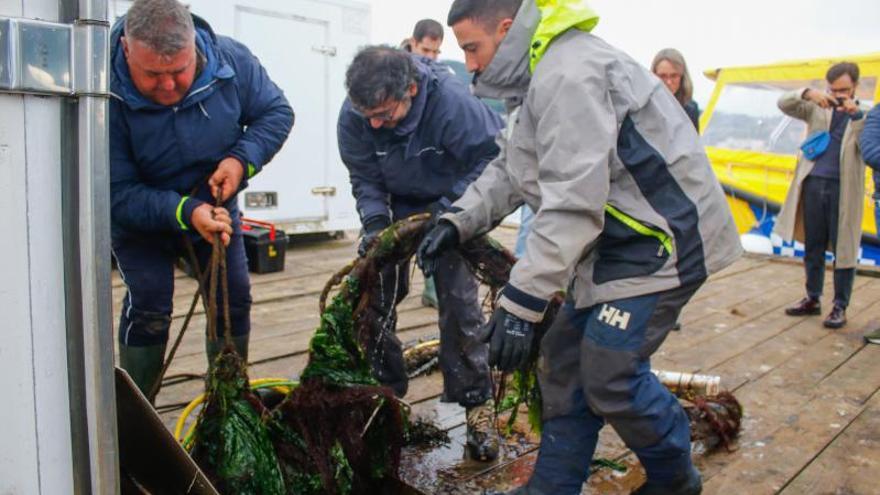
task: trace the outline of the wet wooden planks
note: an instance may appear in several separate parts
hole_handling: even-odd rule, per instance
[[[654,359],[655,368],[722,375],[722,384],[735,392],[746,408],[745,430],[736,450],[698,459],[708,493],[833,493],[864,494],[879,493],[877,470],[880,459],[880,346],[865,346],[860,337],[865,329],[880,324],[880,279],[858,276],[847,328],[833,333],[821,327],[821,318],[793,318],[783,315],[783,308],[803,296],[803,268],[795,263],[781,263],[758,257],[747,257],[710,279],[681,314],[682,331],[672,333]],[[250,376],[255,377],[296,377],[305,364],[308,341],[318,321],[317,300],[324,282],[355,255],[355,239],[345,239],[294,247],[288,253],[286,272],[252,277],[254,302]],[[439,403],[443,378],[437,373],[412,380],[406,399],[417,414],[433,417],[449,431],[454,445],[431,457],[418,460],[432,465],[440,476],[422,481],[436,493],[478,493],[487,488],[510,488],[528,477],[535,459],[535,445],[514,445],[496,466],[475,466],[459,461],[465,415],[459,406]],[[609,427],[604,430],[597,455],[619,461],[631,468],[623,475],[604,468],[596,470],[585,493],[627,494],[645,479],[638,462]],[[414,272],[411,294],[400,306],[399,335],[404,342],[436,337],[436,311],[420,307],[421,275]],[[169,374],[198,375],[204,372],[204,318],[200,307]],[[196,376],[185,376],[164,387],[157,401],[170,428],[176,421],[183,405],[201,392],[204,385]],[[173,333],[177,331],[197,285],[178,273]],[[516,231],[501,228],[493,235],[512,247]],[[118,276],[114,281],[114,300],[117,310],[125,289]],[[826,294],[831,294],[830,275],[826,284]]]

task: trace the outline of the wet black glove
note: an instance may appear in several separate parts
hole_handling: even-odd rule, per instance
[[[457,247],[459,243],[459,236],[456,227],[448,221],[444,220],[440,220],[436,226],[425,236],[417,251],[417,263],[426,277],[431,277],[436,270],[437,262],[439,258],[448,250]]]
[[[358,254],[360,257],[364,257],[371,246],[375,238],[386,228],[391,225],[391,221],[389,217],[383,216],[375,217],[364,224],[362,238],[358,248]]]
[[[526,364],[531,353],[534,337],[534,324],[518,317],[499,306],[488,323],[490,340],[489,362],[490,366],[496,366],[504,372],[511,372],[519,369]]]
[[[442,198],[439,200],[431,203],[427,206],[426,211],[431,214],[431,220],[432,225],[436,225],[439,221],[442,214],[449,210],[451,204],[448,199]]]

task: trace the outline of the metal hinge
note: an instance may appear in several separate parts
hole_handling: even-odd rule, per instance
[[[329,46],[323,45],[325,46],[313,46],[312,51],[328,56],[332,57],[336,56],[338,51],[337,47],[333,46]]]
[[[29,19],[9,18],[0,17],[0,91],[15,93],[72,96],[108,96],[108,66],[109,24],[92,22],[76,24],[53,23]]]
[[[337,191],[336,187],[328,186],[322,187],[316,187],[311,190],[312,195],[335,196]]]

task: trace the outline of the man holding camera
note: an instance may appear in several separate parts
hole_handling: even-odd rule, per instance
[[[855,98],[860,69],[855,63],[841,62],[831,67],[826,74],[828,86],[825,92],[809,88],[788,92],[779,99],[778,106],[786,115],[807,122],[809,141],[825,141],[812,150],[806,150],[800,155],[792,184],[774,230],[786,241],[799,240],[805,244],[806,297],[785,311],[790,316],[817,315],[821,313],[820,299],[823,289],[825,266],[825,252],[830,249],[834,254],[834,306],[823,323],[826,328],[837,329],[847,324],[845,312],[852,292],[861,237],[865,179],[865,165],[858,146],[859,137],[864,126],[863,112]]]

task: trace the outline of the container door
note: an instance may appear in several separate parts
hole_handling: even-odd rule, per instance
[[[238,5],[235,10],[235,38],[246,45],[260,60],[274,82],[281,87],[294,109],[296,116],[295,128],[290,138],[268,167],[251,181],[248,189],[241,200],[244,214],[260,219],[281,222],[324,222],[327,218],[326,200],[322,192],[327,180],[329,126],[335,121],[335,112],[328,108],[328,57],[333,56],[333,48],[328,46],[329,32],[329,21],[283,12],[266,10]]]

